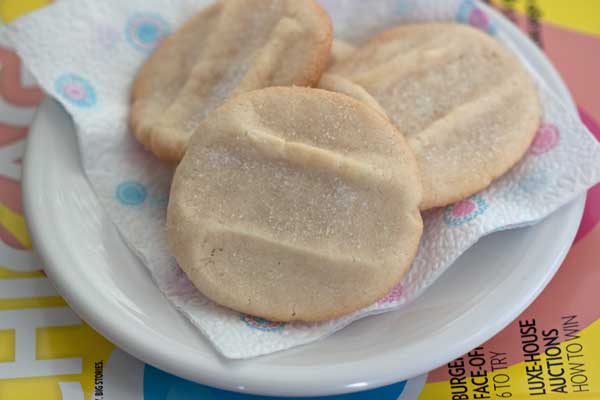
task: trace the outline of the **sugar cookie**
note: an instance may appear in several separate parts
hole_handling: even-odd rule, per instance
[[[534,137],[542,115],[537,92],[532,80],[518,59],[493,38],[476,29],[464,25],[444,23],[423,23],[403,26],[384,32],[356,51],[346,60],[333,66],[330,73],[342,75],[366,89],[383,108],[388,116],[406,137],[415,154],[422,176],[424,191],[423,210],[455,202],[485,188],[496,178],[504,174],[523,157]]]
[[[279,87],[254,91],[229,99],[205,119],[191,138],[188,149],[175,174],[168,208],[167,229],[171,249],[181,267],[200,291],[215,302],[239,311],[273,320],[286,321],[294,320],[315,321],[333,318],[372,304],[398,283],[415,256],[422,231],[420,211],[421,187],[415,159],[404,139],[386,118],[368,106],[347,96],[318,89]]]
[[[312,0],[221,0],[194,16],[175,33],[162,42],[140,71],[133,85],[130,121],[133,133],[140,142],[162,159],[178,161],[183,155],[190,135],[205,117],[228,97],[251,90],[272,86],[314,86],[329,63],[332,30],[329,16]]]

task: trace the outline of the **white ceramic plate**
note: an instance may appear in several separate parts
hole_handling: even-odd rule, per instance
[[[496,234],[481,241],[456,262],[454,266],[420,298],[403,310],[361,320],[325,340],[299,348],[248,361],[230,361],[218,356],[207,341],[175,310],[154,285],[145,268],[126,246],[94,196],[81,167],[74,128],[69,117],[56,102],[47,100],[41,107],[29,135],[24,172],[25,209],[33,241],[45,263],[47,272],[73,309],[96,329],[120,347],[149,364],[191,380],[225,389],[268,395],[306,396],[345,393],[389,384],[422,374],[463,354],[493,336],[524,310],[542,290],[559,267],[571,244],[579,224],[584,204],[583,196],[534,227]],[[539,50],[505,19],[490,10],[490,15],[502,30],[511,36],[521,52],[527,54],[531,65],[561,97],[572,104],[569,94],[556,72]]]

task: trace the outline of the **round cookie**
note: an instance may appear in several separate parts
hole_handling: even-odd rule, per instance
[[[325,73],[322,77],[319,83],[318,88],[347,95],[370,106],[379,112],[387,118],[385,111],[373,97],[363,88],[359,85],[341,76],[328,73]]]
[[[279,321],[316,321],[334,318],[372,304],[396,285],[409,267],[416,253],[422,231],[422,221],[419,210],[421,187],[415,160],[403,137],[385,117],[368,106],[347,96],[318,89],[279,87],[250,92],[228,100],[204,120],[192,137],[187,151],[174,176],[167,215],[167,231],[171,249],[182,269],[201,292],[217,303],[241,312]]]
[[[179,161],[183,155],[189,138],[203,119],[230,96],[269,86],[311,86],[316,85],[329,61],[332,38],[331,20],[325,11],[312,0],[220,0],[193,17],[172,35],[163,41],[141,69],[133,85],[130,124],[136,138],[161,159]]]
[[[426,23],[402,26],[380,34],[344,61],[332,67],[331,73],[341,75],[360,85],[374,97],[405,136],[414,152],[421,172],[424,191],[423,210],[443,206],[460,200],[485,188],[496,178],[504,174],[523,157],[534,138],[542,114],[535,84],[517,58],[493,38],[476,29],[464,25],[443,23]]]

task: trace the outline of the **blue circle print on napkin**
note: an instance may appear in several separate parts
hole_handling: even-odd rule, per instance
[[[124,205],[131,206],[135,206],[143,204],[146,199],[147,195],[147,191],[145,187],[141,184],[133,181],[123,182],[117,186],[115,195],[119,202]]]
[[[454,227],[461,226],[475,219],[486,212],[489,206],[486,200],[480,195],[475,195],[447,207],[444,211],[444,222],[448,225]]]
[[[497,28],[493,22],[484,11],[479,8],[473,0],[463,0],[456,16],[456,20],[461,23],[468,24],[492,35],[496,35]]]
[[[152,51],[164,37],[166,37],[170,32],[169,24],[160,15],[152,13],[139,13],[132,16],[128,21],[126,29],[126,36],[130,44],[135,48],[141,51],[148,52]]]
[[[55,81],[55,90],[58,95],[65,100],[73,105],[84,108],[88,108],[94,106],[97,101],[96,93],[94,87],[85,79],[75,74],[63,74]]]
[[[259,317],[255,317],[250,315],[242,314],[240,317],[241,321],[245,323],[249,328],[262,331],[271,332],[280,332],[284,329],[286,324],[284,322],[280,322],[270,321]]]

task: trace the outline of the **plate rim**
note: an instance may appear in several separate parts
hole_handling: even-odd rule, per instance
[[[31,238],[35,248],[43,259],[46,272],[70,307],[96,330],[106,337],[118,347],[147,363],[179,376],[214,387],[249,394],[280,396],[309,396],[341,394],[371,389],[395,383],[413,377],[401,376],[394,372],[392,359],[389,354],[384,357],[387,365],[392,367],[385,373],[372,373],[368,379],[357,379],[358,373],[354,373],[352,379],[345,377],[327,380],[323,375],[321,383],[314,382],[305,376],[293,381],[283,373],[277,375],[279,382],[272,375],[261,379],[250,377],[223,378],[221,369],[205,365],[201,368],[194,362],[195,372],[183,370],[180,359],[173,356],[173,350],[157,352],[154,341],[140,338],[124,328],[112,325],[109,319],[99,313],[93,301],[88,301],[76,288],[69,284],[68,275],[64,273],[65,255],[61,249],[54,249],[46,243],[47,231],[43,222],[44,211],[38,208],[34,200],[36,189],[35,168],[35,158],[30,156],[35,138],[43,128],[38,126],[42,114],[59,103],[47,98],[38,109],[27,140],[26,152],[23,165],[23,205]],[[545,278],[527,298],[523,298],[502,318],[495,320],[468,341],[454,344],[452,350],[442,356],[432,356],[422,363],[434,366],[413,374],[414,377],[461,355],[494,336],[527,308],[545,287],[561,265],[570,248],[570,244],[554,254],[555,263],[548,266]],[[483,8],[501,25],[502,29],[514,36],[518,37],[534,58],[541,60],[557,85],[561,96],[567,100],[573,109],[575,106],[570,94],[560,76],[548,59],[526,36],[496,11],[483,4],[478,5]],[[562,234],[572,243],[581,219],[585,203],[585,193],[566,206],[577,223],[570,221],[569,229]]]

